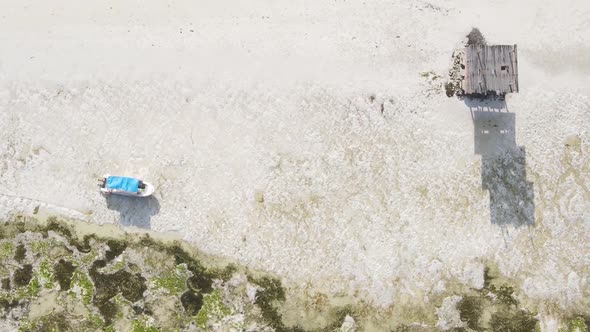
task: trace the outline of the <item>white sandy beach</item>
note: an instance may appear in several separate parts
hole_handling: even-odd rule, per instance
[[[112,223],[177,234],[202,251],[280,275],[286,283],[330,294],[347,293],[382,307],[399,303],[428,302],[428,297],[446,290],[451,279],[475,288],[482,288],[484,264],[491,262],[518,285],[522,299],[543,311],[543,302],[566,310],[589,309],[590,285],[590,2],[586,0],[556,1],[264,1],[246,2],[225,0],[214,2],[147,2],[1,1],[0,6],[0,216],[32,211],[41,202],[96,223]],[[448,74],[452,52],[475,25],[491,44],[518,44],[520,93],[507,96],[506,107],[495,111],[515,113],[515,144],[526,149],[526,178],[534,193],[533,225],[492,222],[489,191],[482,189],[482,157],[474,152],[474,128],[469,105],[456,98],[447,98],[442,89],[419,73]],[[138,176],[157,185],[156,198],[139,202],[116,198],[108,203],[98,192],[95,179],[105,173]]]

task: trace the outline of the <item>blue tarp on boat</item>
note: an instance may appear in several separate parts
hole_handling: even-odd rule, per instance
[[[106,187],[109,189],[114,189],[123,190],[129,192],[138,192],[139,184],[139,180],[134,178],[117,176],[109,176],[107,180]]]

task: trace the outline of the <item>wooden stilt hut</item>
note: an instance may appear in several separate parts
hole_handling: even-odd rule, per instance
[[[502,96],[508,93],[514,93],[519,91],[518,80],[518,72],[517,49],[517,45],[495,45],[491,46],[478,44],[471,44],[466,47],[464,54],[461,60],[462,76],[461,86],[465,95],[487,95],[494,94]]]

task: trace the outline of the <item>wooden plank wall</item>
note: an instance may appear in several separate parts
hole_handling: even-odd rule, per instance
[[[499,94],[518,92],[518,76],[517,45],[496,45],[492,46],[474,45],[469,45],[466,49],[464,61],[465,69],[465,77],[463,80],[463,89],[466,94],[488,94],[493,91]]]

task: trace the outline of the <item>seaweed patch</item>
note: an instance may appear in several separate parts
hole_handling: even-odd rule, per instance
[[[179,241],[162,241],[147,234],[141,235],[119,234],[113,237],[94,234],[81,234],[69,223],[51,217],[44,225],[31,218],[20,218],[13,222],[0,224],[0,232],[4,237],[0,243],[0,254],[4,259],[4,274],[1,279],[0,306],[4,319],[10,319],[10,313],[17,308],[22,308],[23,315],[16,323],[23,331],[50,329],[115,331],[119,328],[135,331],[184,330],[195,328],[206,330],[213,328],[288,331],[354,331],[356,325],[362,331],[369,320],[382,319],[377,325],[366,325],[394,331],[425,331],[435,329],[432,324],[434,313],[423,307],[393,309],[397,314],[397,325],[386,320],[387,315],[367,304],[357,303],[334,305],[326,295],[304,301],[306,312],[323,316],[315,321],[305,321],[304,315],[293,318],[289,311],[297,308],[280,279],[266,273],[251,271],[236,264],[220,264],[195,252]],[[455,305],[463,327],[457,329],[476,331],[525,331],[539,327],[535,313],[525,309],[519,301],[515,287],[497,277],[497,272],[485,268],[483,289],[466,291]],[[60,310],[30,320],[27,314],[33,302],[56,301],[55,306]],[[564,331],[583,331],[584,319],[575,318],[564,324]],[[68,310],[77,305],[84,315],[73,315]],[[49,294],[57,294],[55,298],[40,299]],[[426,322],[431,325],[416,325],[411,322]],[[27,237],[18,236],[27,231]]]

